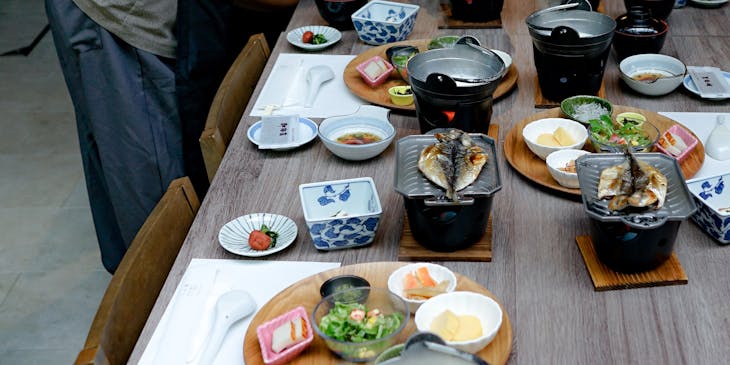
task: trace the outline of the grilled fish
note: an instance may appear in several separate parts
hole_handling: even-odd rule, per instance
[[[454,201],[458,200],[455,193],[465,188],[476,180],[488,158],[483,149],[475,144],[467,133],[457,129],[453,129],[446,133],[436,133],[437,142],[424,148],[419,158],[418,165],[420,171],[432,182],[446,190],[446,197]]]
[[[615,211],[624,209],[630,206],[638,208],[651,207],[658,209],[662,207],[666,198],[667,180],[665,176],[654,167],[634,157],[628,148],[626,152],[626,161],[618,165],[606,168],[600,174],[597,197],[599,199],[609,199],[608,208]]]

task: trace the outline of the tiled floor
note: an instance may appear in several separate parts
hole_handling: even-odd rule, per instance
[[[0,365],[53,364],[71,364],[82,346],[92,318],[110,277],[101,265],[85,189],[72,108],[49,32],[28,56],[0,57],[0,187]],[[29,44],[46,23],[43,0],[1,0],[0,5],[0,53]]]

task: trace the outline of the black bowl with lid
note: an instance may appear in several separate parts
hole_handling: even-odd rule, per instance
[[[627,13],[616,18],[617,27],[614,36],[613,45],[618,60],[620,61],[627,57],[638,54],[649,53],[659,53],[663,46],[669,27],[666,21],[652,17],[650,11],[645,6],[632,6]]]
[[[622,153],[601,153],[582,156],[576,160],[576,166],[584,209],[589,217],[591,237],[599,260],[615,271],[631,273],[651,270],[662,264],[671,256],[680,224],[695,212],[697,208],[686,185],[677,160],[662,153],[634,153],[636,158],[654,167],[667,178],[667,186],[666,199],[662,207],[658,209],[648,208],[640,210],[614,211],[608,209],[606,200],[597,200],[598,186],[601,173],[604,169],[624,163],[626,156]]]
[[[476,181],[458,193],[459,199],[455,201],[445,198],[445,191],[428,180],[418,168],[418,161],[422,150],[437,141],[434,135],[410,135],[397,141],[396,154],[395,190],[403,196],[410,229],[416,241],[423,246],[434,251],[451,252],[468,247],[479,241],[485,233],[494,195],[502,188],[496,156],[496,142],[491,138],[481,133],[470,133],[473,142],[482,148],[487,155],[488,159]]]
[[[323,19],[327,21],[329,25],[340,30],[346,30],[354,28],[351,17],[353,13],[362,7],[367,4],[368,0],[315,0],[315,3],[319,12]]]
[[[650,13],[652,17],[664,20],[667,19],[674,7],[676,0],[624,0],[624,2],[626,9],[630,9],[633,6],[644,6],[649,9]]]

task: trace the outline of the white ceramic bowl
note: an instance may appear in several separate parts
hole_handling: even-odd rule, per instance
[[[579,183],[577,173],[571,173],[559,169],[565,167],[571,160],[575,160],[579,157],[585,154],[589,154],[590,152],[584,150],[572,149],[567,149],[565,150],[559,150],[549,154],[546,159],[546,163],[551,176],[561,185],[568,188],[579,188]]]
[[[482,336],[476,339],[469,341],[446,341],[448,345],[463,351],[475,353],[487,346],[495,337],[502,323],[502,310],[499,304],[489,297],[478,293],[461,291],[456,291],[437,296],[428,300],[420,306],[415,315],[415,323],[419,331],[430,331],[430,326],[433,320],[447,309],[458,315],[473,315],[479,318],[482,329]]]
[[[299,193],[305,220],[315,247],[319,250],[332,250],[363,246],[372,243],[378,227],[382,209],[379,198],[373,179],[369,177],[310,183],[299,185]]]
[[[425,300],[408,299],[404,294],[404,281],[407,274],[415,271],[421,267],[427,267],[430,275],[437,283],[447,279],[450,282],[446,289],[446,292],[452,292],[455,290],[457,283],[457,279],[454,273],[446,267],[440,265],[429,263],[416,263],[412,264],[406,265],[394,271],[388,278],[388,289],[393,293],[403,298],[408,305],[411,312],[415,312]]]
[[[525,126],[522,132],[523,138],[529,149],[539,157],[544,160],[551,153],[558,150],[567,149],[581,149],[585,143],[588,137],[587,129],[581,123],[571,120],[563,118],[543,118],[530,123]],[[554,133],[559,126],[565,129],[572,137],[577,142],[572,145],[556,147],[548,146],[536,143],[539,135],[546,133]]]
[[[362,105],[355,114],[327,118],[321,122],[318,131],[319,136],[326,148],[339,157],[347,160],[358,161],[372,158],[383,152],[392,142],[395,136],[395,129],[388,120],[389,109],[370,105]],[[359,145],[346,144],[337,142],[337,138],[347,134],[358,132],[366,132],[379,136],[381,141]]]
[[[351,17],[354,27],[360,39],[367,44],[376,45],[380,45],[405,40],[408,35],[412,32],[420,6],[416,5],[397,2],[375,0],[369,2],[354,13]]]
[[[503,76],[508,73],[510,66],[511,68],[512,61],[512,57],[507,53],[503,51],[495,49],[491,49],[491,51],[498,55],[503,62],[505,67],[504,66],[504,70],[502,74]]]
[[[625,58],[619,65],[621,79],[632,89],[642,94],[653,96],[665,95],[673,91],[682,83],[686,70],[686,66],[680,60],[666,55],[658,54],[640,54]],[[633,78],[643,73],[656,73],[666,76],[660,78],[653,82],[639,81]]]

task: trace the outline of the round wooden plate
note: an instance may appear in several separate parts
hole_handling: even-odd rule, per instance
[[[550,174],[545,161],[541,159],[531,152],[522,137],[522,131],[527,124],[542,118],[565,117],[559,108],[555,108],[535,114],[517,123],[508,133],[504,142],[504,152],[507,160],[513,168],[526,177],[539,184],[552,189],[580,196],[580,189],[566,188],[556,182]],[[613,110],[614,115],[624,112],[636,112],[642,114],[663,133],[674,124],[681,124],[657,113],[633,107],[614,105]],[[705,157],[704,146],[698,138],[698,143],[694,150],[679,164],[686,179],[690,179],[701,168]],[[683,126],[686,130],[697,138],[689,129]],[[588,149],[589,143],[583,149]]]
[[[393,109],[406,110],[415,110],[415,104],[412,104],[404,106],[393,104],[388,93],[389,87],[406,85],[408,84],[394,71],[390,78],[384,83],[373,89],[363,81],[361,76],[356,69],[357,65],[377,55],[387,60],[385,53],[388,48],[399,45],[410,45],[418,47],[421,52],[427,50],[430,39],[421,39],[419,40],[408,40],[375,47],[368,50],[362,53],[349,62],[344,71],[343,75],[344,81],[350,91],[366,101],[385,107]],[[518,78],[518,71],[513,62],[498,86],[493,95],[493,99],[497,99],[504,95],[515,86]]]
[[[257,335],[256,328],[263,323],[301,305],[310,313],[321,298],[319,294],[319,287],[327,279],[334,276],[344,274],[354,274],[363,277],[369,281],[373,287],[387,288],[387,279],[391,272],[408,263],[398,262],[378,262],[359,264],[332,269],[304,279],[290,286],[275,296],[259,310],[252,320],[246,332],[243,347],[243,354],[246,365],[255,365],[264,364]],[[511,323],[503,306],[503,316],[502,324],[494,340],[477,354],[492,365],[505,364],[509,358],[512,348],[512,330]],[[295,364],[303,364],[322,365],[347,363],[343,360],[335,356],[327,347],[323,340],[315,334],[314,340],[310,346],[290,363]],[[456,290],[477,292],[488,296],[499,302],[493,294],[477,283],[468,278],[457,273],[457,285]],[[400,342],[404,342],[408,336],[417,331],[412,315],[406,327],[401,335]]]

